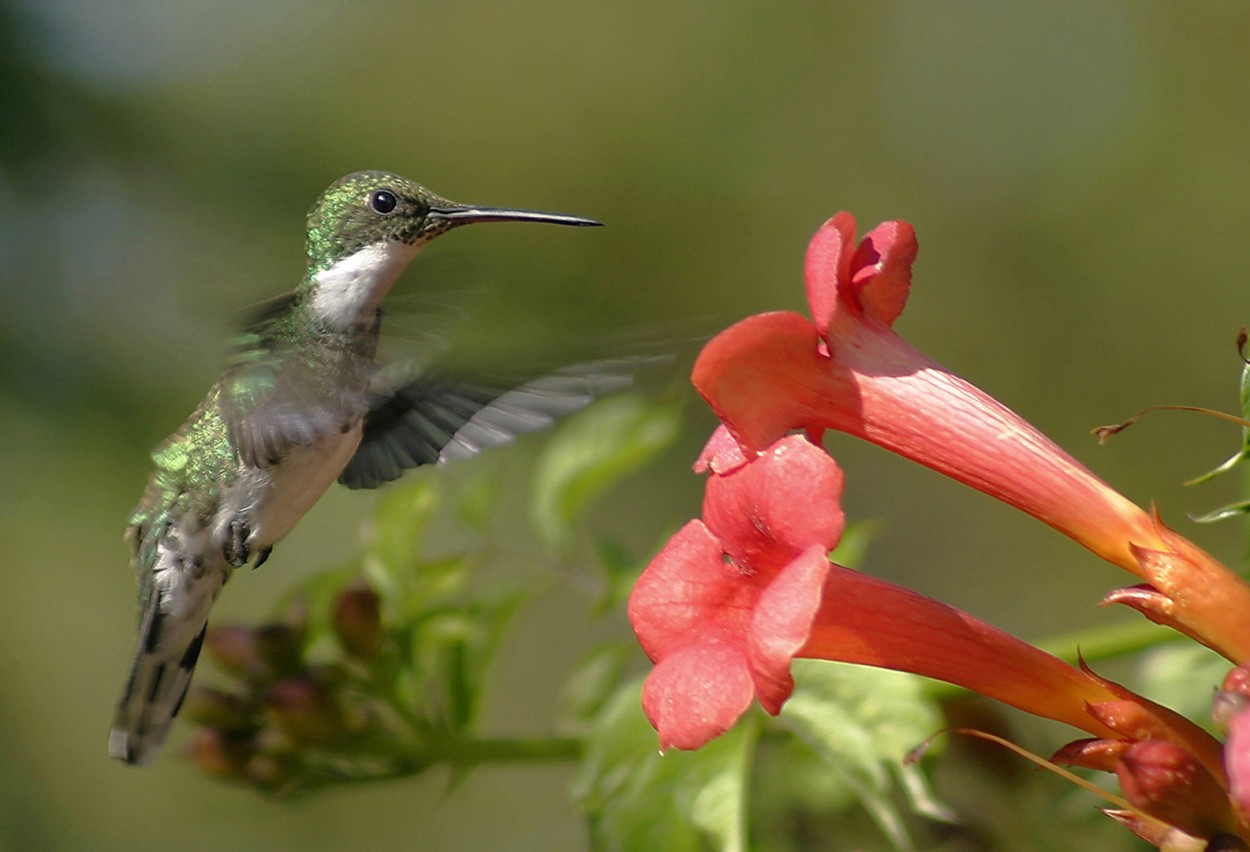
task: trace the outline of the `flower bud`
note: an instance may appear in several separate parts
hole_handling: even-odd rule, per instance
[[[1245,811],[1250,805],[1250,708],[1244,706],[1245,698],[1238,693],[1225,692],[1220,695],[1235,697],[1242,706],[1235,711],[1230,710],[1223,720],[1227,730],[1224,753],[1225,768],[1228,776],[1230,796]]]
[[[271,725],[262,728],[255,736],[254,740],[257,752],[273,756],[282,756],[291,754],[299,750],[299,743],[294,740],[289,733]]]
[[[271,676],[279,677],[299,671],[302,666],[302,631],[285,624],[273,623],[260,626],[254,632],[256,651]]]
[[[380,598],[372,588],[362,582],[351,585],[342,591],[335,602],[333,617],[334,630],[342,647],[349,655],[362,659],[372,659],[380,653],[385,640],[380,611]]]
[[[1205,837],[1233,830],[1235,826],[1229,801],[1220,783],[1191,755],[1173,743],[1161,740],[1145,740],[1132,744],[1122,756],[1116,770],[1124,796],[1144,812],[1190,835]]]
[[[205,637],[204,647],[207,654],[220,669],[227,673],[244,678],[253,678],[263,676],[265,665],[257,650],[253,629],[238,625],[223,625],[210,628]]]
[[[1243,695],[1250,696],[1250,666],[1242,665],[1231,669],[1226,676],[1222,686],[1222,690],[1228,692],[1235,692]]]
[[[344,731],[344,724],[342,714],[332,694],[309,677],[297,676],[284,679],[273,686],[269,691],[265,701],[265,715],[268,720],[296,740],[304,743],[327,744],[340,739]]]
[[[247,762],[252,753],[252,747],[248,738],[210,727],[199,729],[188,745],[187,752],[193,763],[202,771],[210,775],[221,777],[241,777]]]
[[[292,769],[289,764],[272,756],[264,754],[257,754],[247,762],[244,772],[247,779],[260,788],[271,791],[276,791],[287,785],[292,777]]]
[[[1250,707],[1250,696],[1238,691],[1220,691],[1215,693],[1212,703],[1211,714],[1212,719],[1220,729],[1227,729],[1233,720]]]

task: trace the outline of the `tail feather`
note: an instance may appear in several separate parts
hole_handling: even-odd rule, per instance
[[[209,610],[220,587],[213,589],[196,588],[197,594],[187,599],[188,588],[153,588],[142,618],[137,646],[122,695],[116,708],[108,746],[110,756],[130,764],[144,765],[157,754],[186,695],[205,637]]]

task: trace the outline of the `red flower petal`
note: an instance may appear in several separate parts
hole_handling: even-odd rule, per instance
[[[1225,748],[1224,759],[1230,787],[1230,795],[1245,811],[1250,812],[1250,707],[1238,713],[1229,721]]]
[[[647,678],[642,692],[642,703],[645,714],[659,734],[661,748],[695,749],[729,729],[749,706],[754,695],[754,688],[743,650],[735,645],[703,644],[686,647],[659,662]]]
[[[821,606],[823,586],[831,568],[827,546],[818,544],[810,547],[783,569],[773,582],[762,591],[754,609],[750,630],[750,660],[756,695],[765,709],[772,714],[777,714],[793,690],[794,682],[790,672],[791,661],[808,640],[815,617]]]
[[[821,337],[825,336],[832,323],[838,306],[839,288],[850,281],[851,260],[856,230],[855,217],[843,210],[823,224],[809,243],[805,263],[805,275],[809,307]]]
[[[775,312],[753,316],[739,322],[714,337],[701,351],[692,370],[692,383],[748,454],[763,450],[791,430],[812,424],[823,426],[824,412],[832,407],[830,400],[843,399],[846,393],[854,397],[858,392],[832,369],[830,359],[819,352],[823,344],[814,324],[795,312]]]
[[[911,282],[911,268],[918,251],[914,228],[905,221],[886,221],[867,233],[858,247],[852,261],[851,292],[856,293],[864,312],[876,318],[887,325],[891,325],[905,306]]]
[[[844,519],[840,504],[843,480],[841,472],[830,456],[797,435],[779,441],[757,459],[725,476],[714,476],[708,481],[703,512],[704,522],[740,568],[762,574],[765,582],[782,566],[811,545],[821,544],[826,554],[841,537]]]
[[[639,578],[630,596],[628,615],[643,649],[652,660],[659,661],[685,647],[711,640],[742,641],[757,591],[751,582],[742,582],[736,570],[724,563],[722,546],[702,522],[696,520],[688,523],[672,537]]]
[[[815,613],[821,608],[823,582],[830,567],[827,555],[840,536],[844,525],[840,502],[843,475],[832,458],[800,436],[790,436],[731,472],[709,478],[703,521],[692,521],[672,537],[639,578],[629,600],[629,617],[641,644],[656,665],[643,691],[646,709],[665,745],[694,748],[729,727],[757,693],[767,710],[776,714],[794,686],[788,669],[794,653],[806,643]],[[719,443],[715,434],[708,447]]]
[[[745,464],[748,460],[740,445],[725,426],[721,425],[715,429],[693,467],[696,473],[703,473],[709,470],[717,474],[725,474]]]

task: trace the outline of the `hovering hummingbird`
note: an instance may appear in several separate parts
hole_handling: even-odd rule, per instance
[[[185,424],[153,452],[155,471],[126,531],[138,577],[140,622],[137,646],[109,737],[109,755],[131,764],[144,764],[156,754],[186,693],[204,639],[210,608],[236,567],[260,564],[336,479],[350,488],[372,488],[398,477],[407,468],[466,455],[550,423],[554,417],[579,408],[612,383],[573,373],[556,373],[518,387],[502,388],[424,376],[395,387],[384,382],[375,362],[382,298],[425,243],[455,227],[476,222],[527,221],[580,226],[600,225],[595,220],[562,214],[456,204],[394,173],[371,171],[350,174],[330,186],[310,209],[307,226],[307,272],[298,286],[247,332],[229,365]]]

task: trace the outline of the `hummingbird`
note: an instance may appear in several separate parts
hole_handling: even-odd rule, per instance
[[[139,584],[139,629],[136,649],[114,717],[108,745],[111,757],[139,765],[155,757],[187,692],[204,638],[211,607],[234,570],[250,563],[257,568],[335,480],[351,488],[373,488],[399,477],[406,469],[468,455],[539,427],[585,404],[621,378],[558,372],[512,388],[423,374],[403,383],[385,380],[376,360],[383,298],[415,255],[436,236],[469,223],[523,221],[575,226],[599,226],[596,220],[565,214],[458,204],[396,174],[367,170],[341,177],[320,196],[307,215],[307,272],[293,291],[275,301],[241,339],[226,369],[187,421],[151,453],[156,468],[125,532]]]

